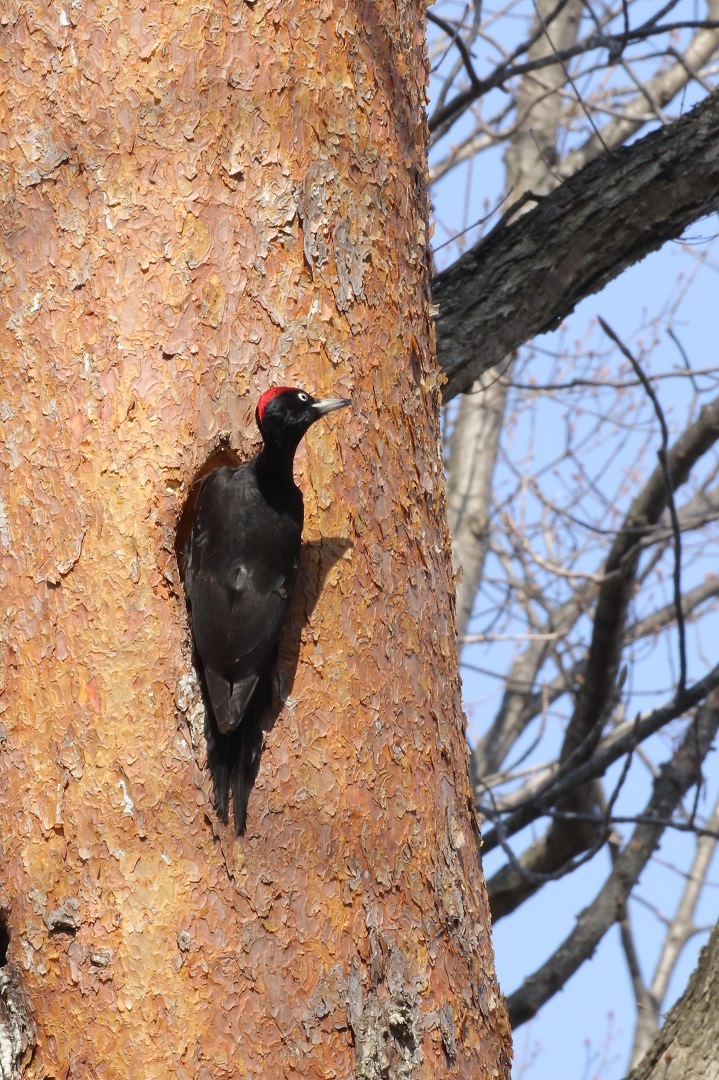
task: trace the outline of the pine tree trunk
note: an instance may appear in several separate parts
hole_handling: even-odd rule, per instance
[[[423,19],[414,3],[263,3],[21,4],[12,2],[2,18],[2,330],[0,566],[4,604],[1,724],[0,1048],[16,1074],[51,1077],[507,1077],[510,1039],[493,969],[461,710],[438,428],[439,393],[428,307],[430,274],[426,229]],[[209,460],[250,454],[256,441],[252,410],[260,390],[279,382],[352,397],[354,407],[312,430],[297,465],[307,511],[302,568],[282,642],[277,698],[242,841],[214,816],[205,766],[202,709],[193,667],[174,541],[193,479]]]

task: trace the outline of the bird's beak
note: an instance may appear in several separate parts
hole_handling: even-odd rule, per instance
[[[347,406],[351,405],[351,399],[347,398],[339,398],[335,399],[325,399],[314,402],[312,407],[317,413],[318,417]]]

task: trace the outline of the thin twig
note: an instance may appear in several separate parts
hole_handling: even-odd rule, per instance
[[[665,726],[670,721],[682,715],[700,703],[710,691],[719,686],[719,663],[709,673],[685,690],[683,694],[678,694],[668,703],[638,717],[628,730],[624,729],[618,737],[609,736],[604,746],[593,754],[591,758],[562,775],[556,774],[542,787],[511,813],[503,823],[504,836],[509,837],[545,814],[554,805],[563,798],[576,791],[590,780],[602,776],[611,765],[631,749]],[[485,853],[497,846],[498,838],[493,831],[483,837],[483,849]],[[486,808],[479,806],[478,811],[483,814]]]
[[[513,62],[516,56],[523,54],[543,32],[541,28],[525,42],[487,78],[479,80],[458,94],[429,120],[429,130],[437,138],[441,137],[458,116],[479,98],[492,89],[503,86],[511,79],[557,64],[562,65],[576,57],[598,49],[608,49],[611,55],[613,48],[625,48],[628,42],[637,42],[658,34],[668,34],[680,29],[719,29],[719,20],[687,20],[655,26],[647,24],[631,31],[627,42],[624,34],[617,35],[591,34],[581,42],[543,57],[517,64]],[[565,0],[551,13],[554,18],[565,4]]]
[[[673,580],[680,664],[678,690],[680,695],[685,691],[687,671],[685,622],[682,607],[681,576],[681,532],[668,465],[669,432],[665,417],[657,396],[641,366],[627,347],[602,317],[598,315],[598,322],[606,334],[616,345],[629,362],[640,380],[654,408],[661,430],[662,443],[658,456],[664,477],[666,489],[667,503],[670,515],[674,540],[674,565]]]
[[[559,64],[576,97],[578,103],[605,152],[613,156],[613,151],[605,142],[590,110],[585,103],[583,97],[580,93],[566,63],[559,59]],[[559,54],[555,47],[550,36],[548,28],[545,24],[538,6],[536,0],[532,0],[536,17],[543,29],[546,38],[555,56]],[[561,183],[561,178],[556,177]]]
[[[426,15],[427,19],[442,29],[448,36],[451,40],[450,44],[455,44],[463,60],[464,66],[473,87],[479,86],[480,81],[474,69],[471,57],[467,48],[460,34],[460,26],[453,27],[449,22],[435,14],[434,12],[427,10]]]
[[[660,818],[649,815],[611,815],[607,818],[603,815],[565,811],[548,810],[546,816],[556,820],[577,821],[600,825],[639,824],[659,825],[666,828],[685,833],[691,833],[699,837],[708,837],[719,841],[719,830],[689,822],[683,822],[668,818]]]
[[[546,384],[517,382],[513,380],[509,383],[512,389],[534,392],[553,392],[557,390],[568,390],[588,388],[604,389],[606,388],[623,390],[632,388],[642,384],[640,379],[621,382],[595,379],[576,378],[565,382]],[[698,376],[705,375],[719,375],[719,367],[714,366],[706,368],[687,370],[676,370],[657,373],[652,375],[653,380],[689,377],[692,381]],[[668,333],[674,342],[681,348],[671,328]]]

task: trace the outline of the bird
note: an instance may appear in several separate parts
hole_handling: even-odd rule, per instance
[[[302,493],[295,483],[292,469],[296,449],[310,426],[325,415],[352,404],[349,398],[317,399],[298,387],[278,386],[266,390],[257,401],[255,420],[264,444],[257,456],[239,466],[217,468],[205,476],[199,486],[184,561],[184,582],[196,663],[206,705],[207,764],[213,781],[215,807],[222,822],[228,823],[231,792],[235,832],[241,837],[246,830],[248,797],[257,771],[262,743],[261,713],[270,702],[272,676],[280,632],[299,567],[304,510]]]

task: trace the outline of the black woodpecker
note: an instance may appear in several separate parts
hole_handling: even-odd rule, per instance
[[[276,387],[261,394],[255,415],[264,446],[257,456],[238,467],[220,467],[201,481],[185,558],[184,582],[198,666],[203,680],[208,714],[208,763],[213,781],[216,810],[223,821],[228,821],[229,795],[232,791],[234,825],[239,836],[245,831],[248,796],[258,767],[262,738],[261,715],[271,696],[271,679],[281,627],[299,566],[304,499],[292,476],[296,448],[311,425],[326,414],[351,404],[347,398],[317,400],[298,388]]]

